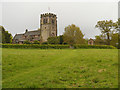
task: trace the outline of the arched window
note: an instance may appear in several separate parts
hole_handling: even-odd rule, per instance
[[[54,24],[54,20],[52,20],[52,24]]]
[[[47,18],[46,20],[45,18],[43,21],[44,24],[48,22]]]
[[[44,18],[43,22],[45,25],[46,22]]]
[[[47,20],[46,18],[46,22],[47,24]]]

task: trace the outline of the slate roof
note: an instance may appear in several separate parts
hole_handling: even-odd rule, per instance
[[[34,31],[29,31],[25,32],[24,36],[25,34],[25,36],[32,35],[40,35],[40,30],[36,30]]]
[[[40,30],[35,30],[33,31],[28,31],[23,34],[16,34],[13,39],[16,40],[16,38],[19,42],[20,41],[33,40],[33,41],[36,40],[40,40],[40,37],[34,37],[34,38],[31,36],[36,35],[40,35]],[[23,36],[27,36],[27,38],[23,38]]]
[[[14,39],[18,39],[22,38],[23,34],[16,34],[14,37]]]

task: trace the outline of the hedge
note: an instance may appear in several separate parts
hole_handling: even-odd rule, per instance
[[[50,44],[46,45],[34,44],[2,44],[2,48],[33,48],[46,49],[67,49],[71,47],[68,45],[48,45]],[[90,48],[99,49],[117,49],[115,47],[108,45],[73,45],[73,48],[76,49],[81,49],[79,48],[88,49],[92,49]]]
[[[74,45],[72,46],[76,49],[83,48],[87,49],[91,48],[100,49],[116,49],[116,47],[109,45]]]
[[[53,49],[51,48],[56,49],[62,49],[69,48],[69,45],[47,45],[33,44],[2,44],[2,48],[33,48],[46,49]]]

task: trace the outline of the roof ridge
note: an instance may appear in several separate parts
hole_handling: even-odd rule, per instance
[[[40,30],[36,30],[32,31],[27,31],[29,32],[33,32],[38,31]]]
[[[22,34],[15,34],[18,35],[24,35]]]

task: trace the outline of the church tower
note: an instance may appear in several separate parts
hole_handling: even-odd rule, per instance
[[[42,42],[43,42],[47,41],[48,37],[52,37],[57,36],[57,18],[55,14],[49,13],[44,13],[46,14],[41,14],[40,25],[41,32],[41,36]]]

